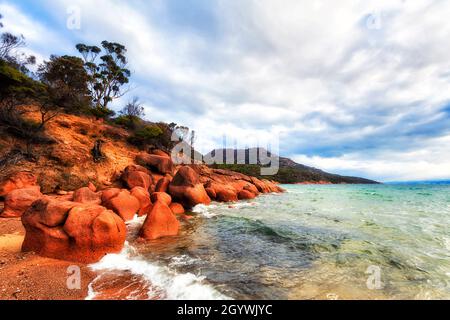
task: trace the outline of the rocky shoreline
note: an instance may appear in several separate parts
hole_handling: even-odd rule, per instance
[[[2,278],[21,268],[38,277],[32,281],[38,283],[42,275],[40,270],[54,270],[44,277],[46,283],[65,283],[67,276],[67,268],[72,262],[82,266],[84,278],[92,280],[95,275],[87,269],[86,264],[97,262],[108,253],[117,253],[122,251],[127,234],[126,222],[131,220],[136,216],[146,216],[145,221],[138,235],[140,241],[153,240],[165,237],[176,236],[180,230],[180,221],[187,221],[192,217],[185,213],[198,204],[209,205],[212,201],[223,202],[235,202],[239,200],[252,199],[263,193],[284,192],[277,184],[271,181],[258,179],[228,170],[212,169],[203,165],[175,165],[168,154],[160,150],[154,150],[150,153],[144,152],[137,155],[134,162],[125,167],[112,186],[100,190],[92,183],[75,190],[61,190],[52,194],[42,194],[38,181],[42,181],[46,177],[36,177],[33,172],[21,171],[9,175],[0,182],[0,195],[4,200],[4,207],[0,213],[2,227],[13,222],[12,232],[2,231],[2,241],[6,243],[6,238],[13,239],[15,244],[9,244],[0,251],[6,262],[2,263]],[[23,295],[9,293],[1,297],[5,299],[31,298],[44,299],[50,296],[45,294]],[[61,295],[51,296],[57,299],[84,298],[86,292],[75,294],[67,294],[63,289]],[[3,289],[14,288],[13,284],[8,281]],[[83,291],[87,290],[86,283]]]

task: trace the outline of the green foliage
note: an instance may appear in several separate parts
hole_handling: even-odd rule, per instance
[[[106,119],[114,116],[115,114],[115,112],[113,110],[106,108],[99,106],[101,107],[96,107],[89,109],[89,113],[98,118]]]
[[[144,139],[150,139],[155,138],[160,136],[163,132],[160,127],[159,127],[155,125],[148,125],[140,129],[135,132],[136,137],[146,140]]]
[[[5,61],[0,59],[0,101],[13,96],[17,99],[25,100],[29,96],[33,97],[38,91],[42,90],[45,86],[29,77],[9,64],[9,63]]]
[[[159,140],[158,138],[163,134],[163,130],[157,125],[146,125],[138,129],[134,132],[134,135],[129,138],[129,142],[137,146],[141,146],[142,147],[148,145],[157,145],[159,144]]]
[[[243,164],[214,164],[210,167],[218,169],[225,169],[230,170],[241,173],[247,175],[256,177],[260,179],[268,179],[276,181],[280,183],[289,184],[303,181],[316,182],[323,180],[322,176],[316,173],[303,171],[300,171],[294,168],[285,167],[279,168],[277,174],[270,176],[261,176],[261,165]]]
[[[105,41],[101,42],[104,54],[100,56],[102,49],[96,46],[89,46],[81,43],[75,46],[84,59],[84,66],[88,76],[88,86],[95,108],[107,109],[108,104],[115,99],[120,97],[124,94],[122,87],[129,82],[129,78],[131,73],[126,67],[128,63],[125,55],[127,50],[123,45],[112,42]]]
[[[85,69],[83,60],[77,57],[69,56],[62,56],[60,57],[52,55],[49,61],[44,62],[40,67],[38,72],[40,80],[47,85],[51,94],[52,102],[56,105],[62,107],[65,111],[77,113],[91,106],[91,101],[87,85],[88,75]]]
[[[32,65],[36,63],[36,58],[33,56],[28,56],[22,52],[21,53],[18,49],[25,46],[25,38],[21,35],[17,36],[13,34],[8,32],[0,33],[0,59],[7,62],[12,67],[24,73],[29,73],[27,66]],[[3,28],[3,24],[0,22],[0,28]],[[4,17],[0,13],[0,20]]]
[[[130,116],[122,115],[113,119],[114,124],[119,125],[128,129],[135,129],[142,120],[139,117],[135,116]]]

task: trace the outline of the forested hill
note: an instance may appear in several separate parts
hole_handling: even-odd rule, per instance
[[[297,163],[289,158],[279,157],[279,169],[277,174],[272,176],[261,176],[264,178],[287,184],[300,183],[342,184],[378,184],[378,182],[360,177],[345,176],[329,173],[316,168]],[[215,149],[204,156],[205,160],[213,158],[222,160],[210,166],[217,168],[228,169],[250,175],[260,177],[261,162],[258,156],[256,164],[249,160],[252,153],[257,154],[257,149],[236,150],[224,149]]]

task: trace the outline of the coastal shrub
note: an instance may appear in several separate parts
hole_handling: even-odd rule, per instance
[[[135,129],[141,120],[141,119],[135,116],[133,116],[121,115],[113,119],[114,124],[124,127],[128,129]]]
[[[133,136],[132,136],[127,140],[132,144],[139,146],[144,147],[148,145],[158,145],[158,139],[163,133],[163,132],[159,126],[155,125],[145,125],[145,126],[135,131]]]
[[[40,79],[52,92],[52,103],[63,108],[66,112],[75,113],[81,113],[91,106],[91,100],[87,85],[88,75],[85,69],[83,60],[77,57],[69,56],[61,56],[61,57],[52,55],[49,61],[45,61],[39,68],[38,73]]]
[[[99,119],[108,119],[114,116],[115,114],[116,113],[112,110],[105,107],[96,107],[88,110],[89,113]]]

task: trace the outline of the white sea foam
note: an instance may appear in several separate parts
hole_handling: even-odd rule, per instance
[[[192,212],[199,214],[206,218],[211,218],[217,215],[218,214],[212,211],[217,208],[217,205],[212,205],[214,204],[209,205],[199,204],[192,209]]]
[[[190,265],[198,261],[198,259],[193,258],[187,255],[182,255],[180,256],[176,256],[172,258],[169,264],[169,267],[181,266]]]
[[[142,258],[134,254],[135,249],[126,242],[125,247],[121,253],[107,255],[97,263],[90,266],[92,270],[100,272],[114,271],[115,270],[132,272],[132,274],[141,276],[150,283],[150,287],[156,287],[164,293],[163,298],[170,300],[177,300],[181,299],[186,300],[207,300],[230,299],[218,291],[210,285],[204,282],[204,277],[198,276],[191,273],[179,273],[165,266],[143,260]],[[93,300],[97,293],[92,289],[92,282],[89,286],[87,300]],[[148,296],[154,296],[154,291],[150,291]]]

